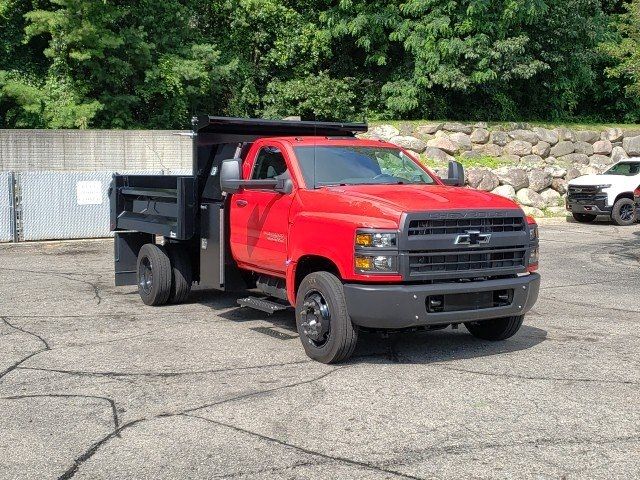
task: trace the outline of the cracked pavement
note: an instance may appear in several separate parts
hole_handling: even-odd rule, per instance
[[[517,336],[499,344],[474,339],[464,329],[400,334],[384,338],[364,333],[352,361],[330,367],[310,361],[298,341],[292,312],[282,312],[272,316],[236,307],[238,295],[196,290],[187,305],[154,308],[143,305],[134,287],[113,287],[112,240],[0,244],[0,479],[84,478],[91,479],[152,478],[640,478],[640,226],[624,228],[604,223],[584,225],[554,219],[541,224],[542,287],[539,300]]]

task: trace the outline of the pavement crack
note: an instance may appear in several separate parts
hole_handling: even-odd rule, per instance
[[[74,460],[73,464],[61,475],[58,478],[58,480],[67,480],[74,477],[81,465],[91,458],[101,447],[115,437],[120,437],[121,432],[145,420],[144,417],[124,424],[120,427],[91,445],[91,447]]]
[[[97,304],[100,304],[102,300],[97,282],[89,282],[91,281],[75,278],[72,276],[78,276],[83,274],[78,273],[68,272],[53,272],[37,271],[21,269],[4,268],[3,270],[7,271],[11,271],[19,273],[28,273],[37,275],[52,276],[57,278],[61,278],[72,281],[84,284],[89,286],[92,288],[94,295],[93,299],[97,299]]]
[[[527,380],[574,382],[579,383],[593,383],[612,384],[637,385],[640,383],[629,380],[614,380],[602,379],[580,378],[569,378],[545,376],[532,376],[515,374],[509,373],[489,372],[434,364],[433,366],[452,371],[493,377],[512,378]]]
[[[422,480],[422,477],[418,477],[375,465],[375,464],[336,455],[325,454],[319,451],[310,449],[272,437],[265,435],[230,424],[221,422],[197,415],[189,414],[181,414],[184,416],[198,419],[245,434],[295,450],[308,455],[318,457],[335,462],[363,468],[374,471],[378,473],[390,474],[398,477],[416,480]]]
[[[2,397],[3,400],[16,400],[34,398],[63,398],[68,399],[79,398],[99,400],[108,402],[111,408],[114,426],[114,430],[118,431],[120,427],[120,423],[115,402],[114,400],[108,397],[90,395],[74,394],[57,394],[51,393],[49,394],[30,394]]]
[[[109,377],[115,378],[122,377],[149,377],[166,378],[191,375],[200,375],[216,373],[222,373],[234,371],[259,370],[262,369],[307,364],[312,360],[300,360],[302,361],[286,362],[260,365],[239,367],[233,367],[216,369],[175,372],[115,372],[109,371],[97,372],[36,367],[18,367],[22,370],[31,370],[56,373],[80,376],[86,376]]]
[[[43,347],[36,351],[29,354],[11,365],[0,373],[0,380],[8,374],[19,367],[23,363],[33,357],[41,353],[52,350],[51,349],[48,343],[44,338],[37,334],[26,330],[11,323],[4,317],[0,317],[1,320],[9,327],[26,334],[34,337],[38,339],[38,341],[42,343]]]

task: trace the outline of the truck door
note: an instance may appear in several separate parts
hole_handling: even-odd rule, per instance
[[[249,265],[258,270],[266,270],[283,275],[286,271],[288,224],[289,211],[292,201],[292,194],[285,194],[271,190],[251,190],[243,189],[233,195],[231,203],[232,237],[231,245],[234,257],[239,264]],[[289,169],[284,155],[278,146],[262,146],[255,157],[255,162],[243,171],[246,179],[271,179],[289,175]]]

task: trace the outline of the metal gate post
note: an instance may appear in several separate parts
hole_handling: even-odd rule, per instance
[[[19,203],[16,186],[16,176],[14,172],[9,172],[8,180],[9,184],[10,208],[10,230],[13,242],[19,242],[20,238],[19,227],[18,223],[19,219],[18,210],[18,205]]]

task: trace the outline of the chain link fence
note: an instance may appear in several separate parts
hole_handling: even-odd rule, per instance
[[[107,171],[89,172],[80,172],[35,171],[33,172],[0,172],[0,242],[109,237],[113,235],[109,228],[110,209],[108,195],[108,189],[114,172]],[[187,169],[177,169],[164,172],[160,170],[129,171],[117,173],[145,175],[160,175],[164,173],[172,175],[190,175],[191,171]]]

